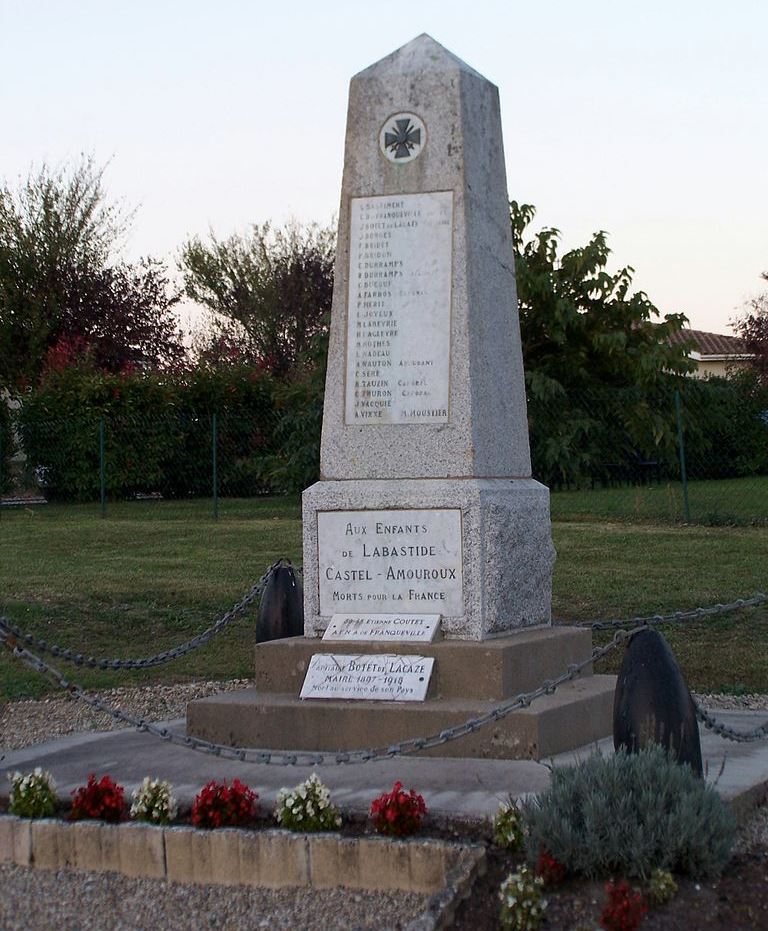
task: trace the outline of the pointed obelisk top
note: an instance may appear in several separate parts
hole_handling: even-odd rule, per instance
[[[464,72],[485,80],[486,79],[457,56],[452,53],[426,33],[422,34],[357,74],[353,79],[362,78],[379,78],[390,72],[400,74],[432,72]]]

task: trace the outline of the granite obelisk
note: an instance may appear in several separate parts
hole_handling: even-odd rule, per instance
[[[351,79],[321,453],[321,481],[304,492],[305,635],[318,636],[336,612],[438,612],[444,636],[480,640],[491,634],[549,623],[553,559],[547,489],[531,478],[523,369],[515,287],[512,241],[497,88],[425,34]]]

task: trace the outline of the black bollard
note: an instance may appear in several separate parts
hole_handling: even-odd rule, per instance
[[[622,748],[628,752],[636,752],[650,743],[656,743],[664,747],[677,762],[689,764],[696,775],[702,776],[703,771],[698,726],[693,699],[673,653],[664,637],[655,630],[647,629],[633,636],[628,645],[618,677],[614,699],[613,731],[615,750]]]
[[[256,628],[256,643],[289,637],[302,636],[304,632],[303,589],[292,566],[279,566],[273,571],[266,584],[260,602]]]

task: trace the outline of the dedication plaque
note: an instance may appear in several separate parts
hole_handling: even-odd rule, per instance
[[[311,659],[300,694],[300,698],[355,699],[402,701],[421,701],[425,699],[434,662],[433,658],[410,655],[396,655],[386,654],[353,656],[345,654],[314,654]]]
[[[462,579],[462,530],[460,509],[409,509],[358,511],[318,511],[318,568],[320,615],[329,616],[343,612],[386,614],[398,613],[415,614],[426,612],[455,617],[464,615]]]
[[[440,614],[346,614],[340,613],[333,616],[323,635],[323,641],[347,642],[352,641],[395,642],[432,642],[437,631],[440,619]]]
[[[453,208],[453,192],[424,193],[353,198],[351,204],[345,398],[345,424],[383,424],[446,423],[449,418],[449,381]]]

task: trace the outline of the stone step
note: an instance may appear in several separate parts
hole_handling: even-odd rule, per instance
[[[484,641],[440,640],[433,643],[325,642],[316,638],[295,637],[257,644],[255,651],[255,684],[260,693],[282,693],[299,694],[310,659],[315,653],[331,653],[345,655],[410,654],[436,658],[428,695],[433,698],[499,701],[536,688],[545,680],[554,678],[567,670],[569,664],[583,661],[591,652],[591,631],[579,628],[557,628],[547,627],[523,631]],[[590,665],[583,675],[592,674]]]
[[[265,693],[247,688],[192,702],[187,706],[187,732],[191,735],[229,745],[282,750],[341,751],[386,746],[412,737],[429,736],[480,715],[495,707],[497,702],[473,699],[437,698],[420,703],[299,699],[296,693]],[[577,679],[536,700],[529,708],[517,710],[469,735],[425,751],[429,755],[445,757],[503,759],[541,759],[597,741],[611,733],[615,676],[596,675]]]

